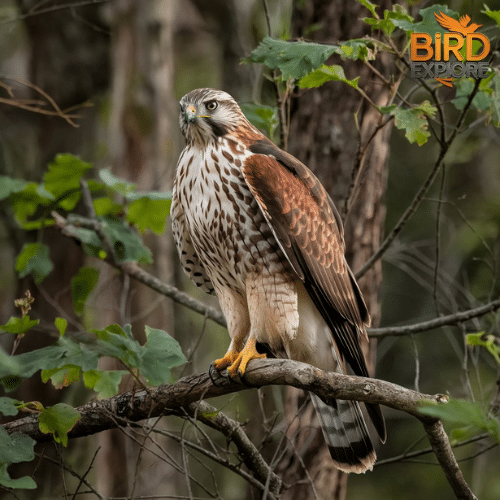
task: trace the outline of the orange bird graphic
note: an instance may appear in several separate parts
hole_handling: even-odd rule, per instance
[[[444,14],[440,11],[440,15],[434,13],[437,20],[440,25],[444,28],[450,30],[448,31],[457,32],[465,36],[476,31],[481,25],[473,23],[468,26],[471,19],[469,15],[464,15],[460,17],[459,21],[458,21],[451,17]]]

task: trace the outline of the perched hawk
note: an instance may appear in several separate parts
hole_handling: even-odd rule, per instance
[[[174,185],[171,211],[173,232],[182,265],[193,282],[206,292],[216,294],[227,321],[231,342],[224,357],[215,361],[215,368],[220,371],[227,368],[230,376],[243,375],[250,359],[266,357],[257,351],[257,344],[265,344],[272,353],[311,364],[324,370],[346,373],[345,360],[356,375],[369,376],[360,346],[360,339],[366,337],[365,326],[370,320],[360,291],[345,259],[342,223],[330,197],[313,173],[297,159],[274,145],[247,120],[233,98],[225,92],[211,89],[197,89],[186,94],[180,101],[180,125],[187,144],[179,159]],[[329,407],[315,395],[310,394],[335,466],[344,471],[360,473],[372,468],[376,456],[358,402],[337,400],[335,405]],[[385,424],[378,405],[366,404],[367,410],[381,439],[385,441]]]

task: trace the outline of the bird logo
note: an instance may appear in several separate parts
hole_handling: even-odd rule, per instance
[[[417,79],[433,78],[443,85],[452,88],[454,80],[462,77],[480,79],[487,78],[491,71],[488,61],[483,61],[489,54],[491,45],[487,36],[477,31],[482,25],[471,22],[470,15],[455,16],[459,19],[456,19],[437,10],[433,13],[438,24],[447,31],[443,32],[435,24],[436,30],[434,36],[427,32],[411,32],[410,59],[411,77]]]
[[[469,24],[470,20],[471,20],[470,16],[466,15],[461,16],[458,21],[451,17],[443,14],[441,10],[439,14],[434,13],[437,21],[444,28],[452,32],[456,32],[461,34],[465,36],[476,31],[481,25],[475,23]]]

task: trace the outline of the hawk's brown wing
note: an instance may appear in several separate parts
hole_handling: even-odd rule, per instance
[[[364,327],[369,321],[367,309],[357,285],[344,257],[344,242],[341,221],[331,199],[319,181],[305,165],[267,140],[260,140],[250,145],[250,149],[254,154],[246,159],[242,170],[245,178],[280,246],[297,275],[303,282],[316,307],[328,325],[341,354],[357,375],[369,377],[359,340],[361,336],[366,335]],[[366,405],[382,439],[385,439],[385,429],[378,405]]]

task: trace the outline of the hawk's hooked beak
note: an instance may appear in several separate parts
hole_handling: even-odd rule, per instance
[[[196,108],[192,105],[188,105],[184,113],[184,116],[187,123],[188,124],[196,120],[197,116],[196,115]]]

